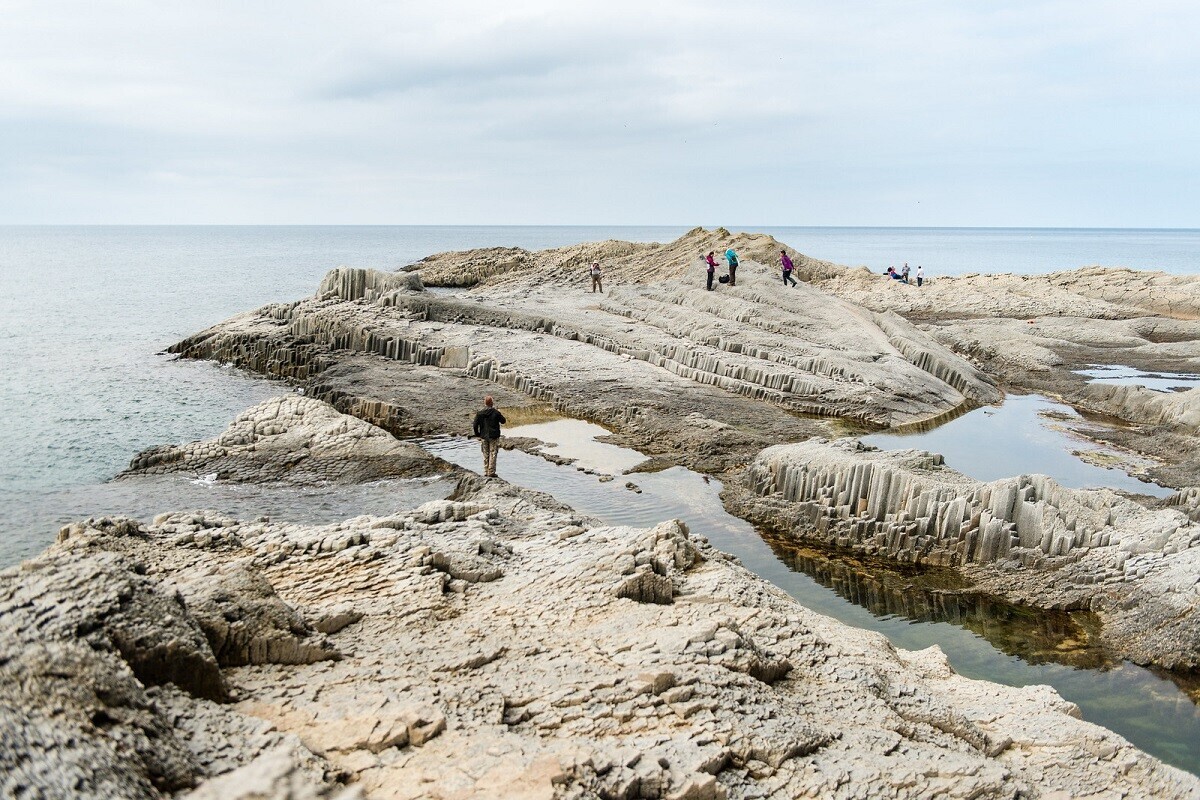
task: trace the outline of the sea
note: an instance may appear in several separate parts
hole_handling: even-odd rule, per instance
[[[159,444],[191,441],[217,435],[242,409],[289,389],[285,385],[211,364],[178,361],[162,353],[170,344],[238,313],[269,303],[311,296],[326,270],[342,265],[394,270],[435,252],[490,246],[514,246],[536,249],[596,240],[671,241],[693,226],[0,226],[0,563],[3,568],[35,554],[51,542],[62,524],[92,515],[126,513],[148,517],[176,506],[204,504],[209,488],[168,485],[139,494],[109,481],[141,450]],[[729,230],[767,232],[809,256],[880,271],[893,264],[923,265],[927,276],[1009,272],[1031,274],[1098,265],[1189,274],[1200,272],[1200,230],[785,227],[725,225]],[[298,498],[250,496],[226,501],[242,511],[260,503],[285,514]],[[334,517],[363,500],[352,493],[312,510],[311,520]],[[438,490],[435,486],[396,487],[405,499],[420,499]]]

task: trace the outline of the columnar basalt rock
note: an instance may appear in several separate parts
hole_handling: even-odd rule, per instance
[[[418,275],[411,273],[387,273],[376,270],[345,267],[339,267],[327,272],[317,290],[317,297],[333,296],[345,300],[365,299],[371,301],[397,291],[418,292],[423,290],[423,286]]]
[[[1105,620],[1105,641],[1136,661],[1185,670],[1200,667],[1200,585],[1193,576],[1200,565],[1200,527],[1176,510],[1153,511],[1106,490],[1066,490],[1044,475],[1027,475],[983,484],[944,467],[940,456],[922,451],[881,452],[848,438],[832,442],[820,440],[765,449],[747,471],[749,487],[767,502],[745,501],[740,510],[778,530],[788,530],[798,537],[906,563],[958,567],[1000,595],[1045,607],[1092,608]],[[1176,502],[1185,507],[1191,494],[1182,494]]]
[[[1008,688],[957,677],[936,647],[915,654],[806,610],[672,520],[646,530],[601,525],[548,498],[498,482],[463,481],[453,500],[322,526],[240,521],[205,512],[164,513],[148,526],[128,520],[94,520],[70,526],[39,560],[0,575],[0,783],[10,795],[72,793],[81,798],[186,796],[298,798],[531,797],[692,798],[924,796],[933,785],[941,796],[969,798],[1031,795],[1050,785],[1076,796],[1108,791],[1168,798],[1195,796],[1200,781],[1139,752],[1118,736],[1078,719],[1078,710],[1045,687]],[[199,657],[234,702],[214,704],[183,671],[160,668]],[[363,436],[349,451],[373,452],[372,436]]]
[[[551,303],[543,296],[510,297],[503,309],[405,290],[379,294],[362,286],[387,285],[387,275],[372,276],[339,269],[324,282],[332,286],[351,285],[288,308],[270,306],[257,318],[243,316],[177,344],[171,351],[187,357],[217,359],[273,375],[303,380],[314,377],[339,359],[338,351],[372,353],[385,359],[464,370],[472,377],[511,386],[550,406],[567,404],[570,395],[546,366],[548,360],[576,365],[576,370],[617,366],[615,359],[641,361],[655,368],[646,372],[649,381],[661,370],[693,382],[809,414],[848,417],[881,424],[909,422],[942,414],[967,402],[994,402],[1001,395],[992,383],[967,362],[901,319],[858,314],[838,300],[806,286],[801,292],[817,295],[782,307],[775,295],[750,286],[736,299],[718,302],[700,288],[679,283],[611,290],[601,305],[610,315],[597,318],[578,314],[580,297],[566,293]],[[480,326],[500,335],[479,337]]]

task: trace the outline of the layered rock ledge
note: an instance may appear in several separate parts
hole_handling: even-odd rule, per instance
[[[1200,482],[1200,390],[1171,394],[1091,384],[1070,369],[1105,358],[1149,365],[1184,358],[1200,363],[1200,323],[1191,317],[1197,283],[1189,278],[1091,270],[1047,276],[971,276],[936,280],[922,288],[809,258],[767,236],[696,229],[670,244],[593,243],[537,252],[492,249],[434,255],[397,274],[341,267],[327,275],[315,297],[245,313],[179,343],[171,350],[186,357],[214,359],[298,382],[307,394],[395,433],[465,433],[481,394],[491,394],[517,418],[545,407],[606,425],[619,439],[666,464],[677,463],[716,475],[728,485],[731,508],[752,519],[770,519],[775,511],[739,510],[736,498],[758,484],[742,470],[767,447],[856,432],[851,426],[900,426],[928,422],[1002,397],[999,385],[1043,391],[1129,422],[1085,433],[1151,459],[1147,474],[1174,487]],[[1035,584],[1058,574],[1057,561],[1094,546],[1075,528],[1055,531],[1020,558],[1015,580],[1001,583],[1006,598],[1052,608],[1132,603],[1142,583],[1136,571],[1081,575],[1078,590],[1038,589]],[[876,556],[948,567],[987,583],[995,564],[1008,561],[1015,520],[991,512],[974,539],[873,547]],[[1179,623],[1189,636],[1173,648],[1162,638],[1144,647],[1110,628],[1121,652],[1163,666],[1194,668],[1194,613]],[[698,254],[732,244],[742,256],[738,287],[705,292]],[[781,288],[774,265],[780,249],[791,253],[804,284]],[[586,265],[604,261],[608,292],[585,292]],[[473,287],[452,296],[424,291],[425,283]],[[1101,515],[1128,501],[1108,493],[1097,496]],[[1040,493],[1044,481],[1032,476],[1011,491]],[[835,546],[845,534],[809,537]],[[920,534],[957,537],[949,528]]]
[[[241,522],[198,514],[166,515],[152,525],[100,520],[72,527],[39,560],[0,574],[1,643],[0,782],[6,794],[90,797],[596,797],[615,798],[1147,796],[1181,798],[1200,795],[1200,780],[1157,762],[1112,733],[1078,719],[1078,710],[1046,687],[1008,688],[955,676],[938,650],[896,651],[881,636],[851,629],[805,609],[670,520],[650,530],[601,526],[547,499],[494,482],[474,491],[468,481],[457,501],[441,501],[383,518],[362,517],[324,528]],[[248,659],[221,656],[234,627],[237,637],[295,642],[291,647],[242,648]],[[166,641],[150,671],[121,644]],[[213,680],[199,684],[172,680],[201,662]],[[214,615],[237,620],[218,632],[207,622]]]
[[[1170,669],[1197,670],[1200,662],[1200,529],[1186,512],[1196,492],[1179,493],[1166,508],[1153,510],[1106,490],[1068,490],[1043,475],[1027,475],[983,483],[944,467],[940,456],[922,451],[877,451],[853,439],[819,440],[765,449],[747,471],[751,494],[737,501],[741,513],[771,528],[807,540],[900,562],[958,568],[981,589],[1017,602],[1052,609],[1090,609],[1103,620],[1101,639],[1121,657]]]
[[[1078,710],[1046,688],[1009,689],[956,677],[937,650],[909,653],[805,610],[669,520],[651,531],[607,527],[532,493],[464,476],[452,501],[320,527],[225,519],[208,512],[166,514],[150,524],[97,519],[66,528],[58,545],[20,569],[0,574],[0,763],[4,792],[143,797],[800,797],[1200,796],[1200,784],[1078,718]],[[397,274],[343,267],[328,274],[314,297],[242,314],[171,348],[185,357],[216,359],[295,382],[303,393],[249,410],[218,440],[143,452],[125,477],[182,470],[231,480],[318,484],[443,473],[447,467],[383,433],[465,433],[481,394],[491,394],[516,419],[550,408],[607,425],[623,443],[721,478],[730,510],[796,536],[908,564],[942,565],[1017,603],[1097,612],[1112,650],[1144,663],[1197,669],[1197,553],[1198,392],[1168,395],[1093,385],[1070,370],[1097,362],[1159,369],[1200,362],[1195,280],[1091,270],[1045,277],[967,276],[914,287],[806,257],[766,236],[697,229],[666,246],[608,242],[532,253],[508,248],[437,255]],[[1000,386],[1043,391],[1130,422],[1109,440],[1163,461],[1155,477],[1185,489],[1157,510],[1108,492],[1072,493],[1037,475],[983,485],[948,472],[932,454],[883,455],[823,441],[855,427],[917,424],[1001,398]],[[736,288],[706,293],[697,255],[732,244],[743,257]],[[782,290],[774,265],[780,248],[791,253],[803,285]],[[586,293],[586,264],[604,260],[607,293]],[[424,285],[473,287],[450,295],[424,291]]]

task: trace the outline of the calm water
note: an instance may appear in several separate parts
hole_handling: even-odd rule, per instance
[[[878,271],[907,262],[912,268],[923,264],[928,277],[974,273],[1005,273],[1036,274],[1089,266],[1124,267],[1181,274],[1200,273],[1200,230],[961,228],[761,228],[806,254],[842,264],[864,265]]]
[[[943,454],[947,466],[981,481],[990,481],[1017,475],[1038,473],[1049,475],[1063,486],[1082,489],[1106,487],[1158,497],[1170,497],[1176,490],[1136,479],[1123,472],[1086,462],[1074,453],[1086,451],[1103,451],[1101,447],[1065,433],[1046,413],[1076,421],[1082,417],[1068,406],[1037,395],[1008,395],[1002,405],[981,407],[929,430],[905,432],[884,432],[861,437],[862,442],[887,450],[918,449]]]
[[[1147,372],[1135,368],[1119,365],[1095,365],[1088,369],[1076,372],[1091,379],[1089,382],[1140,386],[1156,391],[1166,393],[1185,391],[1200,387],[1200,375],[1189,373],[1157,372]]]
[[[577,465],[561,466],[520,451],[502,451],[497,458],[497,474],[511,483],[542,491],[579,510],[615,525],[650,526],[669,518],[683,519],[694,534],[706,536],[716,548],[737,556],[745,566],[788,592],[805,606],[846,623],[882,633],[900,648],[915,650],[938,644],[961,675],[1014,685],[1049,684],[1080,707],[1086,719],[1109,728],[1167,762],[1200,775],[1200,709],[1173,683],[1130,663],[1107,663],[1104,655],[1081,647],[1057,653],[1062,639],[1078,634],[1060,616],[1048,617],[992,601],[941,603],[929,599],[941,595],[913,588],[912,576],[899,576],[894,589],[867,571],[838,565],[788,544],[766,542],[750,524],[725,512],[719,497],[720,483],[681,467],[648,474],[628,474],[605,483],[575,467],[618,472],[641,460],[637,452],[589,440],[606,432],[602,427],[573,420],[506,428],[506,436],[533,436],[558,445],[550,453],[582,459]],[[422,441],[427,450],[450,462],[479,472],[481,455],[476,441],[446,436]],[[626,482],[635,483],[641,494],[626,488]]]

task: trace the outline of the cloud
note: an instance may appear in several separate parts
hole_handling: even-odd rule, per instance
[[[1156,187],[1178,187],[1168,176],[1197,177],[1199,55],[1189,39],[1200,13],[1188,3],[1156,0],[1137,5],[1054,0],[977,4],[924,0],[911,3],[717,2],[508,2],[281,4],[107,2],[1,2],[0,171],[15,189],[0,205],[0,221],[360,222],[676,222],[709,221],[913,224],[1155,224],[1194,224],[1197,207],[1154,201]],[[1101,208],[1088,186],[1117,173],[1138,204],[1111,196]],[[1043,194],[1032,201],[1013,176],[1035,182]],[[915,192],[955,202],[908,201]]]

